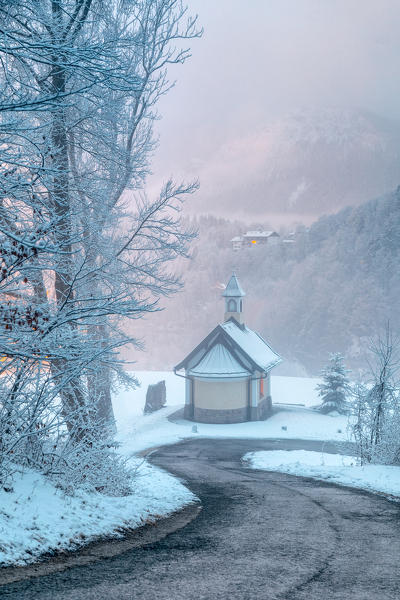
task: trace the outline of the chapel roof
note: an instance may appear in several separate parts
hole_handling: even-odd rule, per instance
[[[248,376],[255,371],[267,372],[282,361],[281,357],[273,351],[266,341],[258,334],[246,326],[238,323],[235,319],[231,318],[223,324],[219,324],[188,356],[175,367],[175,371],[189,367],[188,375],[203,377],[233,377]],[[199,362],[191,366],[198,356]]]
[[[222,296],[227,297],[244,297],[245,293],[241,287],[235,273],[232,273],[232,275],[223,293],[222,292]]]
[[[251,373],[243,367],[232,355],[224,345],[218,343],[209,350],[198,364],[189,370],[187,374],[197,377],[202,378],[202,377],[213,378],[227,377],[232,378],[248,377]]]
[[[241,349],[262,371],[267,371],[282,361],[281,357],[273,351],[266,341],[257,333],[249,328],[245,325],[239,325],[235,319],[230,319],[219,326],[225,331],[225,332]]]

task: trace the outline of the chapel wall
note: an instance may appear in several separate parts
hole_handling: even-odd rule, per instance
[[[203,381],[197,378],[194,382],[194,400],[195,408],[199,409],[218,410],[247,409],[248,402],[247,397],[247,380],[241,380],[207,381]]]

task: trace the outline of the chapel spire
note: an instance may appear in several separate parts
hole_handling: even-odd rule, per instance
[[[222,295],[225,299],[225,310],[224,321],[228,320],[232,317],[236,319],[239,323],[243,323],[243,302],[242,298],[246,295],[241,286],[234,271]]]

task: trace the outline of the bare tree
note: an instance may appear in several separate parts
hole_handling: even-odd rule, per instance
[[[122,345],[139,342],[126,334],[125,319],[136,319],[158,308],[158,297],[176,292],[181,283],[166,266],[178,256],[185,256],[193,234],[181,226],[179,211],[183,198],[198,186],[167,182],[156,199],[147,199],[144,188],[154,144],[153,129],[156,102],[169,88],[166,70],[169,64],[185,62],[190,52],[177,48],[181,41],[198,36],[196,20],[187,16],[187,9],[177,0],[117,0],[107,3],[97,0],[19,0],[0,4],[0,77],[3,83],[0,98],[0,155],[3,187],[0,200],[0,243],[3,261],[0,282],[3,301],[0,307],[4,325],[0,332],[1,353],[8,378],[1,383],[7,387],[3,405],[5,432],[11,419],[9,413],[28,392],[46,408],[46,419],[34,418],[24,431],[57,431],[64,422],[74,443],[92,439],[102,430],[97,425],[112,421],[110,390],[112,373],[122,373],[118,352]],[[97,422],[96,435],[87,436]],[[55,408],[60,397],[61,412]]]
[[[381,462],[391,464],[400,460],[400,420],[399,383],[397,377],[399,364],[398,349],[398,343],[393,337],[389,324],[387,324],[384,333],[375,340],[371,341],[370,348],[373,358],[370,364],[370,380],[365,384],[358,384],[355,389],[356,422],[353,427],[353,432],[362,464],[372,462]]]

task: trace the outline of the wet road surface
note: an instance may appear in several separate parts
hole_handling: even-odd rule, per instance
[[[251,600],[255,599],[278,600],[400,600],[400,505],[375,495],[316,481],[277,473],[249,470],[242,465],[240,459],[248,451],[267,449],[298,449],[321,450],[321,442],[250,440],[217,440],[197,439],[162,448],[151,456],[151,461],[180,477],[201,500],[203,508],[198,517],[186,526],[157,542],[90,565],[74,567],[62,572],[0,587],[0,599],[65,600]],[[331,448],[325,444],[325,451],[335,451]]]

